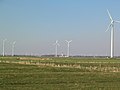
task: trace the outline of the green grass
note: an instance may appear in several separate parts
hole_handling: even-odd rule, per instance
[[[15,57],[14,58],[8,57],[2,58],[4,57],[0,58],[0,60],[3,62],[0,62],[0,90],[120,90],[120,60],[118,59],[114,60],[104,59],[89,59],[69,58],[53,58],[49,60],[33,60],[30,58],[29,58],[26,60],[21,60]],[[62,67],[64,66],[58,67],[44,65],[16,64],[12,62],[20,62],[18,61],[22,61],[26,62],[27,61],[45,63],[54,63],[56,66],[57,64],[64,65],[74,65],[71,67]],[[73,66],[76,65],[81,66],[81,68],[77,68]],[[6,63],[3,61],[11,61],[10,63]],[[116,69],[119,71],[115,72],[114,72],[112,71]],[[100,69],[105,69],[104,68],[108,70],[102,70]]]

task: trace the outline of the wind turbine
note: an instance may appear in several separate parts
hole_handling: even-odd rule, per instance
[[[72,41],[73,40],[67,41],[69,40],[65,40],[67,43],[67,57],[69,57],[70,53],[70,44]]]
[[[15,40],[12,44],[12,56],[14,56],[14,50],[16,42]]]
[[[114,27],[115,25],[114,24],[116,23],[120,23],[120,21],[117,21],[113,20],[113,19],[108,9],[107,8],[107,12],[111,21],[106,31],[109,31],[107,30],[111,29],[111,53],[110,57],[113,58],[114,56],[114,29],[115,31]]]
[[[58,42],[58,40],[56,40],[55,44],[54,42],[55,48],[55,57],[57,57],[58,47],[59,46],[60,46]]]
[[[8,39],[4,39],[3,42],[3,56],[5,56],[5,41]]]

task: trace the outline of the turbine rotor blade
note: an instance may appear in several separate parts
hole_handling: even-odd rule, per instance
[[[116,23],[120,23],[120,21],[115,21]]]
[[[61,46],[59,45],[61,44],[57,43],[58,46]]]
[[[110,23],[106,31],[104,32],[107,32],[110,28],[112,24],[113,23]]]
[[[108,9],[107,10],[108,14],[110,19],[111,19],[112,22],[113,20],[113,19]]]
[[[68,41],[69,40],[64,40],[68,43],[72,42],[72,40]]]
[[[56,43],[58,43],[58,40],[56,40]]]
[[[68,41],[71,42],[72,42],[72,40]]]
[[[60,45],[60,43],[59,45],[58,40],[56,40],[56,41],[53,45],[61,46]]]
[[[16,44],[16,41],[14,41],[13,44]]]
[[[67,40],[64,41],[69,42]]]

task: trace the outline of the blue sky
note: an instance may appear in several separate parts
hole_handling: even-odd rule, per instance
[[[106,9],[108,9],[115,20],[120,20],[120,12],[119,14],[120,6],[120,1],[118,0],[64,0],[0,0],[0,53],[2,53],[2,40],[6,38],[7,38],[6,45],[5,43],[6,49],[5,47],[6,54],[10,54],[11,52],[11,42],[16,41],[15,53],[18,54],[32,54],[30,53],[42,55],[43,54],[54,54],[55,45],[54,47],[53,43],[57,40],[59,41],[60,45],[58,53],[60,54],[63,52],[65,55],[67,46],[66,45],[65,40],[73,40],[71,44],[71,55],[110,55],[110,31],[106,32],[105,31],[110,21],[107,13]],[[120,55],[120,34],[119,36],[120,30],[120,25],[116,23],[115,40],[115,55]]]

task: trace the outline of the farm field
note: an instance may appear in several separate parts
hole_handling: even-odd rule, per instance
[[[91,58],[46,58],[26,57],[0,57],[0,90],[120,90],[120,59],[116,59],[94,58],[95,59]]]

